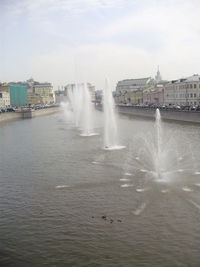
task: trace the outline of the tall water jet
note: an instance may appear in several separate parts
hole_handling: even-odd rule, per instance
[[[83,91],[82,106],[82,132],[81,136],[90,136],[97,135],[97,133],[94,133],[93,113],[94,112],[92,104],[91,97],[89,90],[89,89],[86,83],[85,82],[82,86]]]
[[[155,124],[156,132],[156,140],[155,159],[155,168],[158,178],[161,178],[161,171],[163,166],[162,157],[162,134],[161,121],[161,117],[159,109],[157,107],[156,112],[156,120]]]
[[[106,79],[103,97],[104,118],[104,149],[111,150],[124,148],[124,146],[120,146],[119,144],[118,137],[118,131],[117,126],[115,113],[114,106],[114,102],[112,92],[108,79]]]
[[[83,93],[82,89],[80,85],[76,83],[74,87],[73,94],[73,104],[74,108],[75,122],[76,127],[81,127],[81,123],[82,119],[81,116],[82,116],[83,100],[82,102],[83,97]]]

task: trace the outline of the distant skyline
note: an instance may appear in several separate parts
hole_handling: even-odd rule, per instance
[[[113,90],[118,80],[130,78],[154,77],[157,71],[158,64],[163,79],[169,80],[189,76],[195,73],[200,73],[200,2],[196,0],[187,1],[181,0],[172,1],[133,0],[14,0],[0,0],[0,81],[24,81],[31,77],[42,82],[47,81],[52,82],[55,87],[78,81],[88,81],[95,85],[97,89],[103,89],[106,76],[110,79]]]

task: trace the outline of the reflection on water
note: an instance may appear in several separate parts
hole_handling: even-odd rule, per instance
[[[121,138],[120,142],[127,147],[121,150],[106,151],[102,149],[103,135],[103,115],[98,111],[95,115],[94,131],[100,134],[86,138],[79,136],[80,133],[62,113],[51,116],[36,118],[29,120],[18,121],[0,125],[0,236],[0,266],[167,266],[199,266],[200,262],[199,250],[200,242],[200,171],[199,126],[162,123],[162,139],[160,145],[159,155],[160,164],[156,165],[154,156],[156,150],[155,125],[153,121],[137,120],[120,117],[118,122]]]

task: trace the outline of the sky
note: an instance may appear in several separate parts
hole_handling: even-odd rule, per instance
[[[75,82],[90,82],[95,85],[97,89],[103,89],[106,77],[110,79],[111,85],[114,89],[118,80],[155,76],[158,65],[163,79],[170,80],[189,76],[200,72],[200,0],[194,0],[121,0],[0,0],[0,82],[19,81],[24,81],[32,77],[36,80],[42,82],[48,81],[52,83],[56,90],[60,86]]]

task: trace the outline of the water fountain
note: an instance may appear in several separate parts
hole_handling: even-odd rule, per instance
[[[108,150],[112,150],[121,149],[125,147],[119,145],[118,135],[118,131],[117,126],[115,113],[114,106],[114,102],[110,85],[108,79],[106,79],[105,87],[103,97],[104,118],[104,149]]]
[[[82,100],[82,132],[81,136],[93,136],[98,134],[94,132],[94,126],[93,119],[94,109],[92,104],[91,97],[88,87],[86,83],[85,82],[82,86],[83,95]]]
[[[162,157],[163,156],[162,151],[162,134],[161,117],[160,112],[158,108],[156,110],[156,120],[155,125],[156,135],[155,133],[156,143],[155,141],[156,146],[154,152],[154,157],[155,171],[158,178],[161,179],[162,177],[162,170],[164,170],[164,166],[163,166],[165,162]]]
[[[79,83],[81,84],[76,84],[71,88],[68,89],[68,96],[69,102],[65,104],[63,104],[64,106],[65,114],[68,119],[69,119],[69,115],[73,121],[76,127],[80,129],[81,131],[81,136],[91,136],[96,135],[98,134],[94,132],[93,114],[94,112],[90,94],[87,84],[83,83]]]

